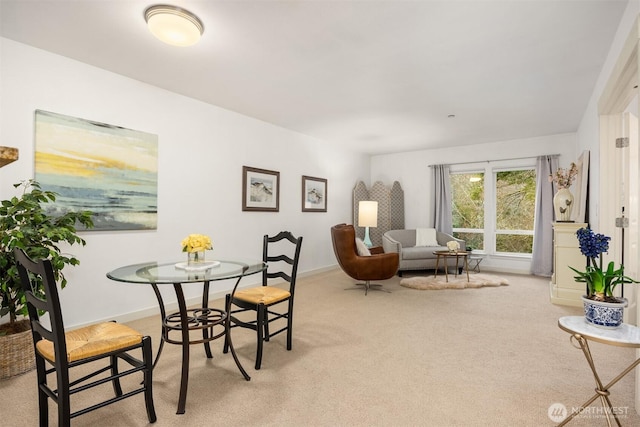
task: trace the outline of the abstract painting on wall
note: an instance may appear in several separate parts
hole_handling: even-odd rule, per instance
[[[53,214],[68,211],[91,210],[94,214],[95,230],[140,230],[157,228],[157,191],[158,139],[156,135],[115,126],[40,110],[35,111],[35,178],[43,188],[60,194],[51,208]]]

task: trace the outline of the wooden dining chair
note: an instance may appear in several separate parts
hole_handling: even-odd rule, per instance
[[[14,253],[26,300],[32,332],[36,360],[40,426],[48,426],[48,398],[58,404],[58,426],[69,426],[72,418],[78,416],[143,392],[147,415],[150,424],[156,421],[152,389],[152,358],[150,337],[142,335],[130,327],[113,322],[106,322],[83,327],[65,333],[58,292],[51,262],[46,259],[33,261],[20,249],[15,249]],[[112,383],[115,395],[90,406],[71,412],[70,397],[78,392],[83,392],[108,382]],[[136,387],[123,393],[120,378],[133,374],[142,371],[142,384],[139,380],[133,381]],[[91,372],[87,373],[88,367],[83,367],[80,378],[71,380],[71,369],[106,358],[107,365],[101,364],[99,368],[94,365]],[[118,359],[126,361],[131,367],[121,373],[118,366]],[[140,349],[143,359],[138,359],[129,353]],[[55,375],[55,387],[48,384],[48,375]],[[43,314],[48,314],[49,322],[41,322]]]
[[[303,237],[296,238],[290,231],[283,231],[272,237],[265,235],[263,239],[263,261],[269,266],[263,271],[262,286],[237,291],[232,298],[230,294],[226,294],[226,305],[230,318],[232,328],[237,326],[257,331],[257,344],[255,369],[259,370],[261,366],[263,347],[263,342],[282,332],[287,331],[287,350],[292,350],[292,333],[294,297],[298,264]],[[256,315],[254,320],[239,320],[237,314],[248,311],[255,311]],[[270,324],[282,319],[286,320],[286,325],[275,331],[270,331]],[[268,285],[269,279],[280,279],[284,281],[285,287]],[[224,353],[228,350],[228,342],[225,338]],[[281,249],[283,245],[289,246],[289,250]],[[239,307],[233,310],[233,306]]]

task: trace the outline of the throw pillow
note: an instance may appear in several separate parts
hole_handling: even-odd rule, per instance
[[[435,228],[417,228],[416,231],[416,246],[439,246],[437,239],[437,234]]]
[[[369,249],[360,238],[356,238],[355,240],[356,242],[356,246],[357,252],[359,256],[371,256]]]

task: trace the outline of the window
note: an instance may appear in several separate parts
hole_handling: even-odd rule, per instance
[[[535,185],[536,179],[534,170],[513,170],[496,172],[496,199],[495,209],[496,215],[496,232],[495,241],[496,252],[511,253],[532,253],[536,188]]]
[[[454,237],[464,240],[467,246],[475,249],[484,250],[484,173],[461,173],[450,175],[451,186],[453,195],[452,205]]]
[[[467,246],[491,254],[532,254],[535,205],[536,183],[535,169],[531,166],[520,166],[509,168],[502,165],[487,165],[482,169],[459,171],[452,170],[450,177],[452,192],[453,230],[455,237],[465,240]]]

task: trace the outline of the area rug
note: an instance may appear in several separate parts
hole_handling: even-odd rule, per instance
[[[506,279],[493,275],[477,273],[479,274],[469,274],[469,282],[465,273],[456,277],[453,275],[449,275],[449,281],[446,282],[445,276],[440,274],[436,277],[431,275],[427,276],[420,276],[404,278],[400,281],[400,285],[409,288],[423,290],[458,289],[505,286],[509,284]]]

